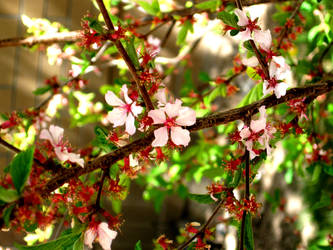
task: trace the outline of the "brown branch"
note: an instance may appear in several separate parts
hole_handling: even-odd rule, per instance
[[[263,69],[265,76],[266,79],[270,79],[269,70],[267,64],[263,58],[263,57],[256,46],[253,40],[249,40],[250,44],[253,49],[261,67]]]
[[[24,38],[12,38],[4,39],[0,40],[0,48],[4,47],[21,46],[25,45],[26,46],[31,47],[36,44],[51,44],[56,43],[71,42],[75,42],[79,40],[81,36],[80,31],[73,31],[69,32],[64,32],[47,35],[37,36],[39,37],[32,36]]]
[[[152,110],[155,108],[154,107],[147,91],[144,85],[140,79],[137,73],[137,70],[123,46],[120,40],[116,40],[114,41],[113,41],[117,48],[120,54],[127,65],[130,72],[136,84],[145,103],[147,110]],[[114,32],[115,30],[111,20],[107,11],[104,4],[103,0],[96,0],[97,3],[103,16],[105,22],[109,31],[110,32]]]
[[[173,19],[172,23],[169,28],[165,36],[164,37],[162,42],[161,43],[161,47],[162,49],[165,45],[174,27],[176,23],[175,19],[174,21]]]
[[[185,248],[187,246],[200,235],[204,233],[205,229],[209,226],[210,223],[217,213],[223,204],[224,200],[220,200],[218,204],[215,208],[213,212],[206,222],[205,223],[195,235],[194,235],[184,243],[180,246],[176,249],[178,250],[181,250]]]
[[[333,87],[333,81],[327,81],[329,82],[294,88],[287,91],[286,95],[278,99],[273,95],[243,107],[229,110],[224,112],[214,114],[206,117],[198,118],[195,124],[185,128],[192,132],[206,128],[213,127],[218,125],[230,123],[230,122],[243,119],[247,116],[251,116],[259,112],[259,107],[264,106],[267,108],[273,107],[279,104],[287,102],[293,99],[304,97],[306,96],[314,98],[325,93],[332,91]],[[131,143],[112,152],[104,155],[90,162],[86,163],[84,168],[78,167],[71,168],[64,171],[60,174],[52,179],[41,189],[43,189],[42,196],[48,196],[51,192],[60,187],[69,180],[91,172],[97,169],[105,169],[116,163],[118,161],[126,157],[133,152],[139,152],[151,144],[154,138],[153,131],[143,138],[136,140]]]
[[[277,49],[278,51],[281,47],[283,39],[285,38],[288,33],[289,29],[287,23],[286,23],[280,33],[278,37],[279,42],[278,43]],[[293,20],[299,11],[301,6],[304,1],[305,0],[299,0],[296,4],[295,8],[288,20]]]
[[[322,64],[325,57],[328,53],[330,49],[331,49],[333,45],[333,41],[331,41],[326,48],[325,48],[320,57],[318,60],[320,66],[322,67]]]

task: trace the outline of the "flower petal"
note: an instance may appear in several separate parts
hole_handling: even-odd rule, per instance
[[[73,163],[77,163],[79,166],[84,167],[84,161],[80,156],[80,154],[70,153],[68,153],[68,160]]]
[[[161,147],[167,144],[168,140],[168,131],[166,127],[162,127],[154,131],[155,139],[152,143],[152,146],[155,147]]]
[[[125,124],[127,116],[127,111],[121,108],[114,108],[113,110],[108,113],[107,119],[112,123],[114,127],[121,126]]]
[[[111,106],[116,106],[114,107],[121,106],[125,105],[126,104],[111,91],[107,91],[107,93],[105,95],[105,99],[107,103]]]
[[[103,222],[98,225],[98,239],[101,246],[104,250],[111,250],[111,245],[112,241],[116,238],[117,234],[117,232],[113,230],[109,229],[108,224],[105,222]]]
[[[57,144],[62,140],[64,132],[64,129],[58,126],[53,125],[52,124],[49,128],[50,133],[53,139],[53,143],[51,140],[51,143]]]
[[[166,120],[165,112],[163,110],[159,109],[157,110],[153,110],[149,111],[148,116],[152,118],[154,122],[154,124],[163,124]]]
[[[250,124],[251,130],[255,132],[256,133],[266,128],[266,119],[261,119],[257,120],[252,120]]]
[[[190,140],[190,132],[187,130],[180,127],[171,127],[171,139],[174,144],[179,145],[187,146],[189,144]]]
[[[240,135],[243,140],[249,137],[251,134],[249,127],[242,127],[244,128],[240,131]]]
[[[175,103],[167,103],[165,107],[165,111],[168,116],[168,117],[172,118],[178,116],[180,108],[182,103],[178,101],[177,102],[178,98]]]
[[[265,80],[263,86],[263,94],[265,97],[268,93],[269,95],[273,89],[270,87],[268,89],[269,84],[267,80]]]
[[[131,104],[133,101],[130,97],[129,99],[128,93],[128,89],[126,85],[124,84],[121,89],[123,93],[124,97],[125,100],[127,104]]]
[[[258,43],[262,49],[263,49],[267,52],[271,50],[270,49],[272,44],[272,37],[270,31],[270,30],[263,31],[259,30],[254,30],[254,41]]]
[[[126,130],[125,130],[128,134],[133,135],[135,132],[136,131],[135,122],[134,116],[130,113],[129,113],[126,119]]]
[[[286,93],[287,87],[288,89],[288,84],[284,83],[286,82],[282,82],[278,84],[277,85],[274,89],[274,92],[277,98],[279,99],[280,97],[285,95]]]
[[[89,248],[93,248],[92,244],[95,239],[97,236],[97,231],[92,229],[89,229],[85,232],[84,237],[84,244],[88,246]]]
[[[239,9],[235,9],[234,12],[237,16],[238,18],[238,22],[236,23],[240,26],[247,26],[249,22],[248,21],[248,17],[247,17],[245,12]]]
[[[251,33],[250,29],[246,28],[246,30],[238,33],[235,37],[236,39],[240,39],[242,41],[252,40]]]
[[[63,162],[68,160],[69,159],[68,152],[66,148],[59,147],[55,147],[54,149],[55,153],[59,160]]]
[[[195,124],[196,120],[196,114],[194,110],[188,107],[184,107],[179,110],[179,114],[176,120],[175,120],[178,125],[183,126],[189,126]]]
[[[131,110],[134,116],[137,117],[141,112],[142,114],[143,108],[141,106],[137,106],[135,101],[131,106]]]
[[[256,58],[258,57],[253,56],[249,58],[242,58],[242,60],[241,60],[243,65],[251,67],[256,67],[259,63],[258,59]]]

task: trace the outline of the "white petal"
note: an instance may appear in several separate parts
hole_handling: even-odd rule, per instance
[[[277,98],[279,99],[280,97],[285,95],[286,93],[287,87],[288,89],[288,84],[284,83],[286,82],[280,82],[282,83],[278,83],[274,90],[274,92]]]
[[[196,120],[196,114],[194,110],[190,108],[186,107],[184,107],[179,110],[179,114],[176,120],[175,120],[178,125],[183,126],[189,126],[195,124]]]
[[[142,114],[143,108],[141,106],[137,106],[135,101],[131,106],[131,110],[134,116],[137,117],[141,112]]]
[[[84,167],[84,161],[80,156],[80,154],[70,153],[68,153],[68,158],[69,158],[68,160],[73,163],[77,163],[79,166]]]
[[[155,147],[161,147],[167,144],[168,140],[168,131],[166,127],[162,127],[154,131],[155,139],[152,143],[152,146]]]
[[[178,116],[180,108],[181,108],[181,102],[176,102],[174,103],[167,103],[165,107],[165,111],[168,116],[168,117],[172,118]]]
[[[180,127],[171,127],[171,140],[172,140],[174,144],[179,145],[187,146],[189,144],[190,140],[190,132],[187,130]]]
[[[53,143],[56,144],[57,144],[61,141],[63,137],[64,129],[58,126],[52,125],[51,125],[49,129],[51,135],[53,139]]]
[[[263,94],[265,97],[268,93],[269,95],[272,90],[273,89],[269,87],[268,89],[269,84],[267,80],[265,80],[263,86]]]
[[[105,95],[105,99],[107,103],[111,106],[122,106],[126,104],[120,99],[111,91],[107,91],[107,93]]]
[[[113,110],[109,112],[107,118],[113,125],[115,127],[124,125],[127,117],[127,111],[121,108],[114,108]]]
[[[244,26],[248,25],[248,17],[247,17],[245,12],[239,9],[235,9],[234,12],[237,15],[238,19],[238,23],[236,23],[240,26]]]
[[[88,248],[92,248],[93,247],[92,244],[94,240],[97,236],[97,231],[92,229],[89,229],[85,232],[84,237],[84,244],[88,246],[90,247]]]
[[[154,122],[154,124],[163,124],[166,120],[165,112],[163,110],[159,109],[157,110],[153,110],[149,111],[148,116],[152,118]]]
[[[272,37],[270,31],[270,30],[263,31],[259,30],[254,30],[254,41],[258,43],[259,44],[261,48],[268,52],[270,50],[272,43]]]
[[[50,130],[44,129],[43,129],[40,134],[40,139],[44,139],[50,141],[53,146],[54,146],[53,143],[53,139],[49,131]]]
[[[101,246],[104,250],[111,250],[111,246],[112,240],[114,240],[116,238],[117,234],[117,232],[112,230],[108,228],[108,224],[104,222],[103,222],[99,224],[98,229],[98,239]]]
[[[154,96],[155,96],[155,97],[158,101],[158,103],[159,107],[164,106],[167,102],[167,89],[165,88],[162,88],[158,89],[158,90]]]
[[[242,41],[252,40],[251,33],[251,32],[247,27],[246,30],[238,33],[236,36],[236,39],[240,39]]]
[[[136,131],[135,122],[134,116],[130,113],[129,113],[126,119],[126,132],[131,135],[133,135],[135,132]]]
[[[127,104],[131,104],[133,101],[130,97],[129,99],[128,93],[128,89],[126,85],[124,84],[121,89],[123,93],[124,97],[125,100]]]
[[[255,132],[256,133],[266,128],[266,119],[261,119],[257,120],[252,120],[250,124],[251,130]]]

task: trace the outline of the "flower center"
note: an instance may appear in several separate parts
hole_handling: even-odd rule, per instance
[[[248,27],[251,32],[257,29],[260,29],[258,25],[257,24],[258,19],[253,20],[253,22],[249,17],[248,20],[247,29]]]
[[[172,126],[173,128],[176,124],[174,118],[170,118],[168,117],[164,123],[164,124],[169,130]]]
[[[126,110],[127,113],[131,112],[131,104],[126,104],[121,107]]]
[[[275,88],[278,83],[276,79],[274,78],[272,78],[268,80],[269,85],[267,86],[274,88]]]

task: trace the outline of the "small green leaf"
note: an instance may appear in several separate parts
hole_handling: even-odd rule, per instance
[[[195,5],[196,8],[199,9],[204,10],[208,9],[212,11],[214,11],[220,6],[221,2],[220,0],[207,0],[209,1],[202,2]]]
[[[323,168],[325,173],[331,176],[333,176],[333,166],[332,165],[324,164],[324,167]]]
[[[142,250],[141,240],[137,241],[136,246],[135,244],[135,249],[133,250]]]
[[[115,180],[117,178],[119,170],[120,170],[119,166],[116,164],[115,164],[111,166],[109,173],[111,179]]]
[[[237,16],[233,13],[234,14],[231,14],[225,11],[223,11],[218,13],[218,18],[222,20],[226,25],[236,28],[238,28],[238,23],[237,25],[238,20]]]
[[[87,16],[82,19],[88,21],[88,26],[92,29],[100,33],[103,33],[103,29],[102,25],[98,22],[99,21],[91,17]]]
[[[252,224],[251,215],[248,213],[246,213],[245,222],[245,233],[244,237],[245,249],[248,250],[253,250],[254,248],[254,241],[253,237]]]
[[[44,87],[36,88],[38,89],[34,90],[33,93],[35,95],[41,95],[47,92],[53,88],[50,86],[46,86]]]
[[[316,164],[314,170],[311,181],[313,182],[311,183],[317,183],[319,179],[322,169],[321,165],[320,164]]]
[[[12,189],[5,189],[4,187],[0,186],[0,200],[5,201],[3,202],[9,203],[14,201],[18,199],[19,197],[19,196],[16,190]]]
[[[247,67],[246,72],[248,76],[252,79],[256,81],[259,80],[261,80],[261,78],[259,74],[258,75],[255,69],[251,67]]]
[[[14,245],[20,250],[26,250],[24,249],[33,250],[51,250],[49,249],[56,250],[60,250],[69,249],[67,248],[73,249],[73,246],[74,244],[81,235],[81,231],[80,233],[73,233],[67,234],[63,236],[58,238],[58,239],[41,244],[32,246],[24,246],[17,244]]]
[[[159,7],[157,11],[156,4],[157,3],[153,3],[152,5],[147,2],[148,1],[142,0],[135,0],[135,2],[141,6],[148,14],[153,15],[154,15],[154,16],[158,14],[159,10]]]
[[[154,10],[154,11],[156,14],[160,12],[160,8],[159,1],[157,0],[152,0],[152,4],[151,5]]]
[[[140,68],[140,64],[138,59],[136,50],[134,44],[134,36],[133,38],[125,40],[124,45],[127,52],[130,58],[136,69],[138,69]]]
[[[211,196],[207,194],[208,195],[204,194],[191,194],[191,193],[187,196],[192,200],[199,202],[197,203],[208,204],[216,202],[211,198]],[[216,197],[216,195],[213,196]]]
[[[34,150],[34,146],[30,147],[25,151],[18,153],[10,164],[10,173],[13,180],[14,185],[16,189],[19,194],[21,193],[28,178],[30,174],[32,166],[33,160]]]
[[[182,25],[180,30],[178,34],[177,41],[177,45],[183,45],[185,42],[188,31],[189,31],[193,30],[193,26],[191,22],[189,21],[191,20],[186,20]]]
[[[239,30],[230,30],[230,35],[232,36],[236,36],[239,32]]]
[[[253,51],[253,47],[251,45],[250,41],[248,40],[244,42],[243,45],[247,50],[252,51]]]
[[[2,216],[5,224],[7,228],[8,226],[9,228],[10,218],[12,211],[15,206],[15,204],[10,205],[12,206],[7,207],[4,211]]]
[[[81,234],[81,235],[75,242],[73,246],[73,250],[83,250],[84,248],[84,241],[83,234]]]
[[[322,208],[329,206],[330,206],[331,202],[332,202],[330,194],[325,192],[322,192],[320,200],[314,204],[315,205],[311,208],[314,210]]]

